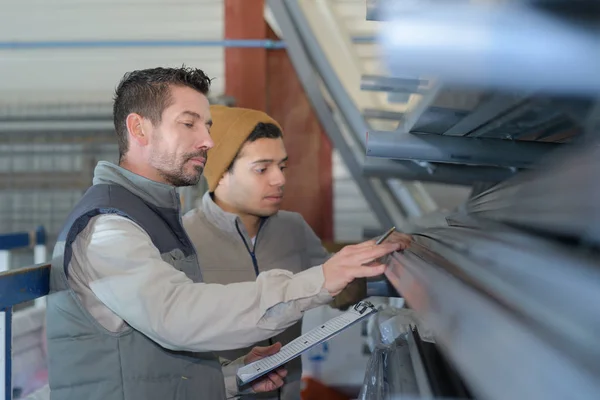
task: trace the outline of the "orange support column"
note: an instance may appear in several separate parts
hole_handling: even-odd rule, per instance
[[[237,106],[265,111],[267,105],[266,74],[267,48],[225,48],[225,93],[234,98]],[[264,19],[264,0],[225,0],[225,26],[224,33],[225,39],[239,39],[256,40],[265,39],[267,35],[267,25]]]

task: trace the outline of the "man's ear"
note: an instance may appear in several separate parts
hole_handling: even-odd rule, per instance
[[[147,144],[149,139],[147,134],[148,130],[146,126],[149,121],[147,121],[140,115],[136,113],[132,113],[127,116],[126,121],[126,125],[128,132],[130,141],[135,142],[142,146]]]
[[[218,184],[218,186],[224,186],[224,187],[228,186],[229,180],[231,175],[229,171],[226,171],[222,176],[219,181]]]

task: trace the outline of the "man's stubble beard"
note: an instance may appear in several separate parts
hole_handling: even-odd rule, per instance
[[[183,159],[177,168],[171,169],[165,168],[173,161],[169,155],[157,157],[158,170],[160,174],[167,183],[175,187],[179,187],[194,186],[198,184],[201,178],[204,168],[204,166],[199,165],[193,166],[197,173],[192,176],[185,174],[184,169],[186,163],[192,158],[203,157],[206,161],[207,157],[207,152],[203,150],[201,151],[187,154],[182,157]]]

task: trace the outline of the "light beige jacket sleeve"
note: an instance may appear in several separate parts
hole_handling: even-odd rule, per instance
[[[247,385],[247,387],[241,388],[238,386],[237,377],[237,371],[246,364],[244,362],[244,356],[232,361],[223,359],[221,359],[222,373],[223,371],[225,385],[227,393],[227,398],[230,399],[239,398],[239,396],[246,395],[254,393],[250,385]]]
[[[260,274],[255,282],[246,282],[226,285],[195,283],[184,274],[162,260],[158,250],[153,244],[148,234],[137,224],[126,218],[112,216],[107,218],[100,217],[94,221],[85,240],[79,247],[86,247],[80,254],[83,268],[92,276],[89,285],[95,296],[116,315],[163,347],[174,350],[202,352],[226,350],[247,347],[278,334],[300,319],[306,310],[328,303],[332,299],[324,287],[324,278],[321,266],[308,269],[295,275],[286,270],[272,270]]]

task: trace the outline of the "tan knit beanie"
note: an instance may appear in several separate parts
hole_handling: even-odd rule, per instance
[[[273,119],[263,112],[255,110],[242,108],[230,107],[219,105],[212,105],[210,108],[213,124],[211,131],[211,137],[214,142],[214,147],[208,151],[207,160],[204,170],[204,175],[207,181],[210,193],[214,192],[221,178],[247,139],[258,123],[271,123],[277,126],[281,131],[281,126]]]

